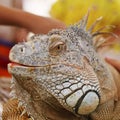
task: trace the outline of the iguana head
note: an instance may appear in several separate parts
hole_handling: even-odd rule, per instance
[[[100,60],[96,52],[92,41],[93,37],[90,31],[85,30],[87,15],[80,23],[69,27],[64,30],[54,30],[50,32],[46,35],[34,35],[29,41],[17,44],[11,49],[10,54],[10,59],[13,63],[8,64],[8,71],[12,74],[13,78],[13,84],[14,84],[13,88],[18,99],[20,99],[24,104],[29,112],[35,116],[35,114],[39,114],[41,101],[57,106],[62,107],[67,110],[70,111],[76,115],[87,115],[94,111],[99,105],[101,101],[101,84],[99,80],[98,72],[105,71],[104,66]],[[34,108],[34,115],[32,112]]]

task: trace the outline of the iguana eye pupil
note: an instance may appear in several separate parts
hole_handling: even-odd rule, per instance
[[[64,49],[64,44],[59,44],[61,45],[57,45],[56,48],[59,52],[66,49]]]
[[[58,50],[60,50],[60,45],[57,46]]]

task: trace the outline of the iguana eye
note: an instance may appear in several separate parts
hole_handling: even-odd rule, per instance
[[[62,41],[54,41],[53,44],[52,42],[49,48],[49,50],[50,54],[55,56],[59,55],[59,54],[64,52],[66,50],[66,46],[64,42]]]

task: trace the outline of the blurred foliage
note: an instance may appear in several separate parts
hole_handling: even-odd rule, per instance
[[[59,19],[64,22],[68,25],[73,24],[77,22],[87,13],[88,9],[90,9],[90,14],[88,24],[89,27],[98,17],[103,16],[103,20],[100,22],[99,26],[110,25],[119,25],[120,21],[119,22],[120,18],[120,0],[88,0],[57,0],[57,2],[53,5],[51,10],[50,13],[52,17]]]

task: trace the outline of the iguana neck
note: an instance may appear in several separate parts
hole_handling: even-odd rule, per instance
[[[115,84],[117,89],[117,94],[116,92],[115,100],[120,100],[120,73],[112,66],[108,64],[108,66],[111,72],[114,79]]]
[[[76,117],[75,115],[68,111],[63,108],[58,107],[50,105],[46,103],[43,103],[41,107],[42,107],[42,109],[41,113],[42,119],[40,120],[81,120],[81,118],[80,117]]]
[[[109,100],[114,98],[117,90],[115,84],[113,77],[110,70],[109,69],[107,65],[104,60],[103,60],[101,55],[98,55],[100,54],[96,52],[94,47],[92,46],[90,46],[89,49],[85,49],[85,53],[84,55],[87,59],[89,63],[92,67],[97,76],[98,79],[100,84],[101,93],[100,97],[101,95],[101,102],[100,102],[101,104],[104,103]]]
[[[113,76],[111,71],[110,70],[110,69],[105,61],[99,57],[96,62],[94,61],[93,65],[92,65],[96,73],[99,80],[100,85],[101,89],[101,95],[99,96],[103,96],[101,98],[101,104],[102,104],[109,100],[114,99],[115,99],[117,90]]]

